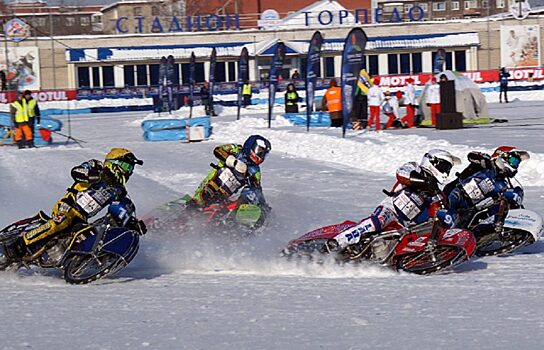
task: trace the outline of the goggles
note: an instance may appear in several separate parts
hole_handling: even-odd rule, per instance
[[[131,175],[132,174],[134,169],[134,165],[130,163],[119,160],[107,160],[112,164],[114,164],[120,167],[123,171],[129,175]]]
[[[445,160],[441,159],[436,159],[433,165],[439,172],[449,174],[453,166],[451,163]]]
[[[520,163],[521,163],[521,158],[513,155],[510,155],[507,160],[509,165],[515,169],[517,169],[518,168]]]

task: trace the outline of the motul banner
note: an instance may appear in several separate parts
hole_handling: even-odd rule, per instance
[[[62,101],[75,100],[77,95],[77,90],[44,90],[42,91],[32,92],[33,98],[39,102],[58,101]],[[17,92],[13,91],[8,92],[0,92],[0,103],[10,103],[14,101]]]

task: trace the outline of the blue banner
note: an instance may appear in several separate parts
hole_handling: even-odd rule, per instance
[[[316,31],[313,35],[311,39],[307,55],[307,64],[305,84],[306,91],[307,125],[307,129],[309,132],[311,114],[314,102],[315,91],[317,83],[318,74],[320,70],[320,64],[321,50],[323,38],[320,32]]]
[[[159,97],[157,100],[157,104],[156,107],[158,110],[160,112],[164,110],[163,105],[164,107],[164,99],[163,101],[164,91],[166,83],[165,78],[166,80],[166,66],[167,60],[165,56],[160,57],[159,72],[159,77],[158,81]]]
[[[190,90],[189,94],[190,94],[189,100],[190,110],[189,118],[192,118],[193,98],[195,83],[194,79],[195,65],[195,56],[194,52],[192,52],[190,57],[189,74],[189,86]]]
[[[166,64],[166,81],[168,97],[168,108],[170,113],[174,108],[173,103],[174,102],[173,97],[173,83],[175,72],[174,64],[175,64],[174,58],[171,54],[167,57]]]
[[[214,110],[211,108],[213,105],[213,93],[215,81],[216,58],[217,56],[216,50],[214,47],[211,52],[210,61],[209,82],[208,86],[209,90],[208,102],[210,110]]]
[[[359,73],[364,66],[365,55],[364,55],[367,39],[365,32],[360,28],[354,28],[349,33],[345,41],[342,60],[342,81],[341,83],[342,93],[343,137],[345,137],[346,128],[349,121],[349,117],[352,110],[353,106]]]
[[[438,49],[435,55],[433,65],[433,72],[434,74],[442,72],[444,70],[444,66],[446,59],[446,53],[445,49],[441,48],[442,49]]]
[[[278,42],[275,47],[275,51],[270,70],[269,75],[269,104],[268,123],[268,127],[271,128],[272,110],[275,102],[275,98],[276,90],[278,82],[278,78],[281,74],[281,70],[282,70],[285,59],[286,48],[284,42]]]
[[[237,121],[240,117],[240,112],[242,101],[242,93],[243,85],[249,80],[248,69],[248,65],[249,57],[247,48],[243,47],[238,64],[238,102],[237,117]]]

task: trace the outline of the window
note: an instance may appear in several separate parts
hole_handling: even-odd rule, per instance
[[[160,65],[158,64],[150,64],[149,67],[149,74],[150,80],[149,85],[151,86],[155,86],[159,85],[159,69]]]
[[[409,74],[411,73],[410,60],[410,54],[406,53],[404,54],[400,54],[400,73],[403,74]]]
[[[452,12],[454,10],[459,10],[460,8],[460,6],[459,1],[452,1],[451,4],[451,8]]]
[[[397,74],[399,73],[398,66],[398,54],[388,54],[388,74]]]
[[[428,4],[426,3],[418,3],[419,7],[421,7],[425,13],[426,12],[428,11]]]
[[[335,77],[334,62],[334,57],[325,57],[325,78],[328,78]]]
[[[482,7],[483,9],[487,9],[488,7],[488,1],[486,0],[482,0]]]
[[[174,76],[172,80],[172,84],[175,85],[179,85],[180,81],[179,77],[180,71],[180,65],[178,64],[174,64]]]
[[[134,65],[125,65],[123,68],[124,78],[124,82],[125,86],[130,87],[131,87],[135,86],[134,69]]]
[[[187,63],[183,63],[182,65],[181,63],[182,79],[182,84],[184,85],[188,85],[189,83],[189,79],[190,71],[189,66],[191,66]]]
[[[423,69],[422,68],[422,53],[412,53],[412,72],[413,74],[422,73]]]
[[[505,6],[505,0],[496,0],[496,8],[504,8]]]
[[[115,87],[114,71],[113,66],[103,66],[102,68],[103,82],[103,86],[106,87]]]
[[[236,63],[234,62],[228,62],[228,71],[229,81],[235,81],[237,80],[236,73]]]
[[[379,68],[378,61],[378,55],[369,55],[368,58],[368,73],[373,76],[379,74],[379,71],[378,66]]]
[[[78,88],[89,88],[90,86],[90,80],[89,67],[78,67],[77,69],[78,83]]]
[[[100,67],[92,67],[93,87],[100,87]]]
[[[473,9],[478,7],[478,1],[476,0],[465,0],[464,3],[464,8],[467,9]]]
[[[445,11],[446,9],[446,2],[433,2],[433,11]]]
[[[159,16],[160,14],[160,10],[158,6],[152,6],[151,11],[152,16]]]
[[[448,70],[453,70],[452,53],[453,52],[446,52],[446,60],[445,69]]]
[[[46,18],[44,17],[37,17],[33,20],[35,21],[35,25],[39,27],[44,27],[46,24]]]
[[[75,18],[70,16],[69,17],[65,17],[65,26],[69,27],[74,26],[75,22]]]
[[[204,65],[205,64],[201,62],[199,63],[195,63],[194,79],[196,83],[200,83],[205,81]]]
[[[226,63],[224,62],[217,62],[215,68],[215,81],[218,82],[225,82],[226,80]]]
[[[464,51],[456,51],[454,52],[455,58],[455,70],[461,72],[467,71],[466,70],[466,51],[462,50]]]
[[[141,16],[142,14],[142,7],[134,7],[133,10],[133,16]]]
[[[405,13],[409,13],[411,8],[415,5],[412,4],[408,4],[404,5],[404,11]]]
[[[146,86],[148,85],[147,78],[147,65],[137,65],[136,68],[136,74],[137,76],[136,81],[138,86]]]
[[[88,16],[84,17],[80,17],[80,24],[83,28],[84,27],[90,26],[91,21],[90,17],[86,17]]]

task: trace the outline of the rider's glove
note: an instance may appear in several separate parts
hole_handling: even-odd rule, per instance
[[[143,220],[139,220],[132,216],[128,224],[127,223],[127,227],[138,232],[141,235],[145,235],[147,231],[147,228]]]
[[[236,159],[236,157],[232,155],[229,155],[226,160],[225,163],[226,166],[237,171],[237,172],[241,174],[245,174],[247,170],[247,165],[243,162],[240,160]]]

